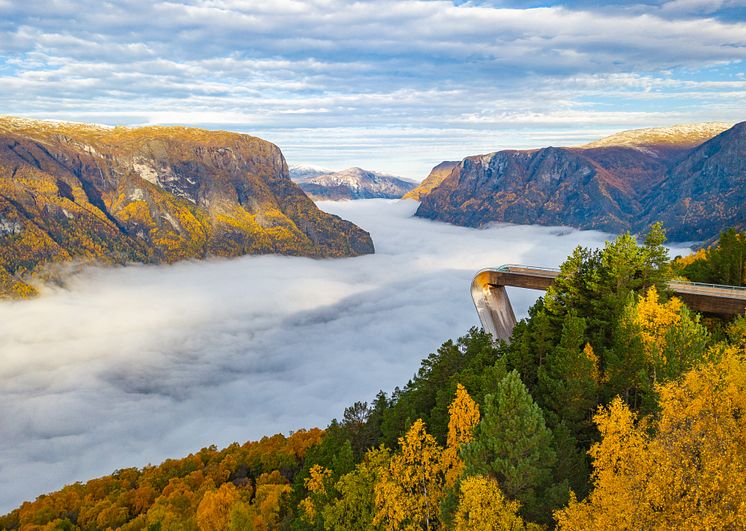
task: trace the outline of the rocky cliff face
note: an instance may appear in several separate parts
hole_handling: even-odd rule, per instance
[[[668,178],[650,193],[646,203],[645,219],[660,219],[669,229],[669,237],[679,240],[707,240],[717,235],[721,230],[733,226],[741,230],[746,229],[746,122],[742,122],[689,152],[686,157],[673,167]]]
[[[272,253],[318,257],[351,256],[374,252],[369,234],[354,225],[322,211],[289,179],[286,163],[279,148],[263,140],[242,134],[177,127],[109,128],[72,124],[42,122],[0,117],[0,293],[24,295],[34,292],[22,279],[43,264],[74,259],[115,263],[136,262],[171,262],[186,258]]]
[[[615,232],[627,230],[642,231],[651,223],[662,219],[674,240],[705,239],[715,235],[723,228],[731,225],[742,226],[745,219],[744,155],[743,124],[740,124],[697,147],[692,147],[692,142],[715,133],[721,127],[685,128],[691,134],[676,141],[674,135],[651,134],[647,129],[645,135],[620,135],[623,141],[615,142],[614,137],[579,148],[548,148],[525,151],[505,151],[464,159],[440,184],[424,197],[416,215],[466,226],[479,226],[492,222],[505,222],[546,225],[564,225]]]
[[[459,165],[459,161],[443,161],[434,167],[426,178],[415,188],[404,195],[403,198],[408,199],[413,199],[419,201],[426,195],[439,185],[448,177],[455,167]]]
[[[418,183],[394,176],[366,170],[359,168],[351,168],[341,171],[321,174],[307,178],[296,179],[299,185],[313,200],[345,200],[378,198],[393,199],[401,198],[405,193],[413,189]]]

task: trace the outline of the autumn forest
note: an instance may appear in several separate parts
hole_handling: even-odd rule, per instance
[[[376,529],[731,529],[742,525],[746,516],[746,317],[730,320],[694,313],[666,290],[667,281],[676,277],[743,285],[746,236],[732,230],[722,233],[720,242],[687,258],[668,259],[663,228],[654,224],[642,243],[626,233],[599,250],[578,247],[562,266],[560,277],[517,326],[509,343],[497,342],[476,328],[457,340],[449,340],[422,361],[419,372],[404,386],[351,406],[325,429],[304,430],[219,449],[211,446],[187,457],[139,469],[126,469],[37,498],[0,519],[2,529],[55,530],[71,529],[182,530],[306,529],[333,530]]]

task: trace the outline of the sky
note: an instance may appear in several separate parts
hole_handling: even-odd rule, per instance
[[[290,164],[311,164],[337,169],[355,165],[421,180],[437,162],[503,149],[577,144],[624,129],[706,121],[738,122],[746,118],[746,0],[690,0],[613,2],[584,0],[560,2],[523,1],[343,0],[196,0],[185,2],[150,0],[57,0],[37,1],[0,0],[0,114],[119,125],[180,124],[251,133],[279,144]]]
[[[378,391],[405,385],[423,359],[447,339],[459,337],[479,321],[468,291],[473,275],[481,268],[511,263],[557,266],[577,245],[602,246],[607,234],[554,227],[498,225],[484,230],[465,228],[412,217],[417,203],[410,201],[370,200],[319,204],[323,209],[349,219],[371,232],[377,254],[348,259],[322,260],[276,256],[249,256],[236,259],[178,263],[173,265],[88,268],[70,274],[65,287],[45,287],[41,297],[23,302],[0,302],[0,498],[0,514],[37,495],[130,466],[154,465],[169,457],[182,457],[210,444],[221,446],[308,427],[324,427],[356,401],[372,401]],[[522,317],[540,292],[508,288],[517,316]]]

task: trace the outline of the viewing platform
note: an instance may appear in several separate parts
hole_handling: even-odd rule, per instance
[[[483,328],[497,338],[509,341],[514,327],[517,321],[509,299],[505,287],[515,287],[545,291],[560,274],[560,269],[516,264],[507,264],[494,268],[483,269],[476,274],[471,284],[471,294]],[[743,314],[746,310],[746,288],[740,287],[681,281],[670,281],[667,286],[693,311],[729,316]]]

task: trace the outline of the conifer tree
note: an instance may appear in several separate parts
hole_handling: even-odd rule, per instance
[[[467,475],[484,475],[496,479],[502,491],[510,498],[519,500],[523,504],[524,514],[532,519],[541,517],[543,511],[539,494],[548,486],[556,456],[552,448],[552,433],[547,427],[541,410],[531,397],[516,371],[512,371],[499,383],[497,393],[486,397],[483,416],[472,441],[463,447],[462,453],[465,463]]]
[[[582,433],[582,438],[588,438],[588,431],[592,427],[591,418],[598,402],[598,388],[600,381],[598,359],[590,344],[585,342],[586,330],[586,321],[571,312],[566,316],[559,344],[552,352],[538,371],[538,384],[535,396],[548,413],[548,420],[553,427],[563,421],[577,437]]]

